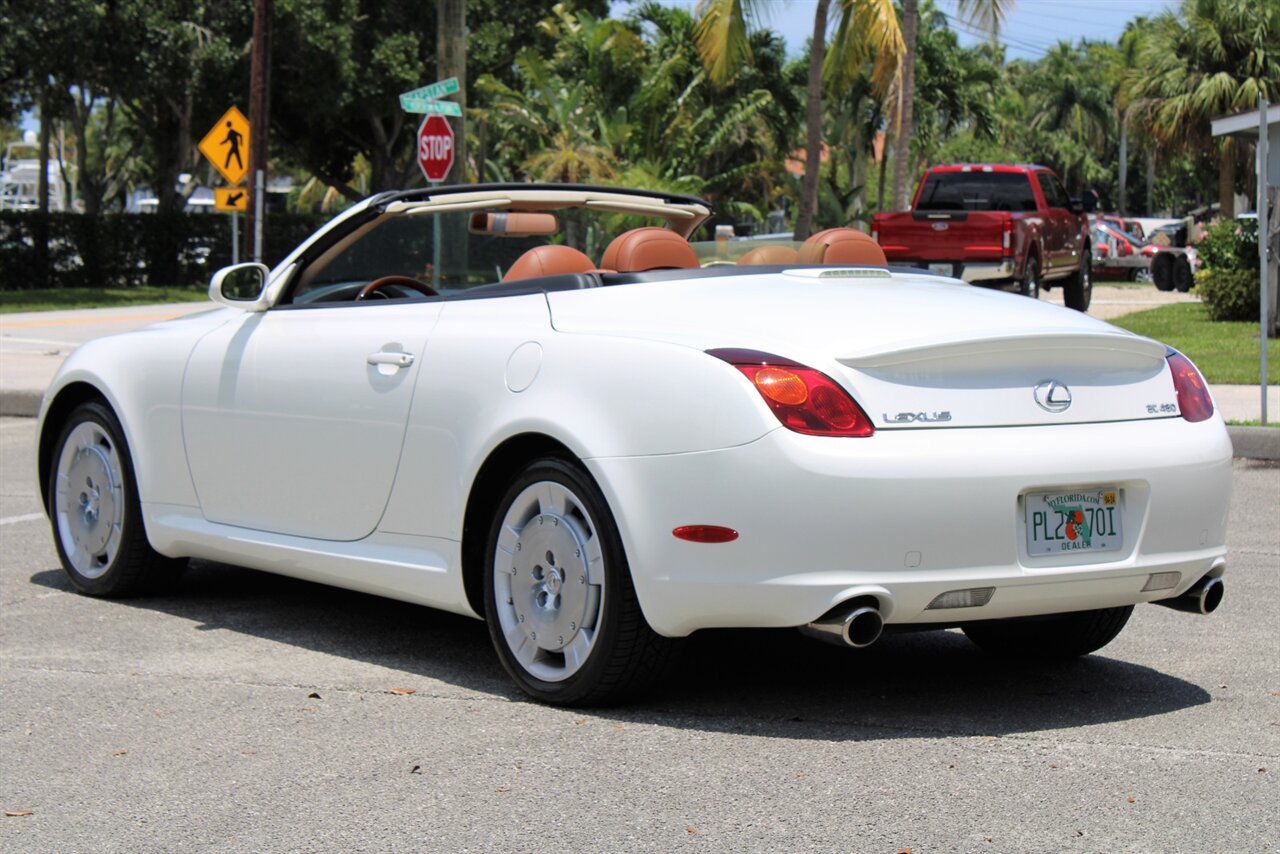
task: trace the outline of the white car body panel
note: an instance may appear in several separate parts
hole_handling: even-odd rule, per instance
[[[363,305],[273,307],[259,314],[224,308],[87,344],[67,359],[45,398],[40,431],[57,431],[49,413],[58,396],[80,382],[95,388],[118,414],[131,450],[148,539],[161,554],[220,560],[476,616],[464,564],[467,503],[486,460],[508,441],[534,435],[568,450],[595,479],[616,521],[645,618],[658,633],[678,637],[703,628],[803,626],[852,596],[876,595],[886,624],[931,624],[1102,608],[1170,598],[1224,567],[1232,449],[1220,416],[1194,424],[1181,418],[1164,346],[1047,303],[905,272],[799,269],[765,274],[661,279],[582,289]],[[703,351],[739,347],[778,354],[828,374],[864,408],[877,429],[867,438],[816,437],[789,432],[735,367]],[[1038,557],[1028,555],[1020,501],[1028,492],[1116,486],[1124,513],[1124,548],[1111,552]],[[989,604],[967,610],[926,610],[940,592],[996,586]],[[1066,383],[1077,396],[1067,414],[1038,407],[1032,388],[1046,379]],[[323,230],[277,265],[264,293],[275,303]],[[675,526],[722,525],[741,534],[734,543],[692,543],[671,536]],[[391,371],[366,360],[379,351],[410,353],[414,363]],[[1151,572],[1181,572],[1177,587],[1142,592]],[[330,229],[366,210],[365,202],[335,220]]]

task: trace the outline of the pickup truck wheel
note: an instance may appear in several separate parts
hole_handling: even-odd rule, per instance
[[[1063,287],[1064,303],[1067,307],[1083,312],[1088,310],[1091,300],[1092,289],[1091,260],[1090,253],[1086,252],[1081,255],[1081,262],[1078,271],[1066,280]]]
[[[1171,259],[1168,253],[1157,253],[1152,262],[1151,270],[1152,278],[1158,291],[1171,291],[1174,287],[1172,264]]]
[[[1040,273],[1038,257],[1033,253],[1028,256],[1021,285],[1021,293],[1033,299],[1038,299],[1040,295]]]

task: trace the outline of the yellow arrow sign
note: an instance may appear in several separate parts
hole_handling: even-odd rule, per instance
[[[199,150],[231,185],[239,184],[244,178],[248,167],[250,132],[249,122],[236,107],[232,105],[198,144]]]
[[[218,187],[214,189],[215,201],[215,207],[216,211],[247,213],[247,189],[242,187],[238,188],[226,187]]]

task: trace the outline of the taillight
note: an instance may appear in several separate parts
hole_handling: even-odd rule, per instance
[[[874,434],[874,427],[864,411],[838,384],[821,372],[775,355],[751,350],[725,348],[709,350],[708,354],[727,362],[739,370],[751,383],[784,426],[796,432],[812,435],[850,437],[867,437]]]
[[[1207,385],[1199,372],[1189,359],[1177,351],[1169,349],[1167,359],[1171,371],[1181,417],[1190,422],[1199,422],[1207,419],[1213,415],[1214,407]]]

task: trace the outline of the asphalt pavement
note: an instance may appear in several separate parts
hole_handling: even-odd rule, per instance
[[[36,416],[43,394],[63,359],[79,345],[92,338],[126,331],[213,307],[209,301],[119,308],[37,312],[0,315],[0,415]],[[1089,315],[1108,320],[1128,313],[1175,302],[1196,301],[1196,296],[1145,288],[1096,285]],[[1245,421],[1261,419],[1261,390],[1255,385],[1215,385],[1210,387],[1218,409],[1226,420]],[[1245,427],[1231,427],[1232,439],[1238,456],[1265,459],[1280,459],[1280,430]],[[1280,386],[1267,387],[1269,421],[1280,425]],[[1061,288],[1046,293],[1044,299],[1061,304]]]
[[[197,561],[166,595],[105,601],[73,594],[58,565],[31,474],[34,421],[0,417],[0,852],[529,851],[748,852],[1272,852],[1280,850],[1280,623],[1274,612],[1280,597],[1280,465],[1236,460],[1225,603],[1209,618],[1141,605],[1122,636],[1098,654],[1057,666],[1017,666],[986,659],[956,632],[891,635],[864,651],[838,650],[788,631],[706,632],[689,639],[659,692],[627,708],[585,711],[547,708],[521,698],[500,668],[482,623],[444,613],[220,564]]]

